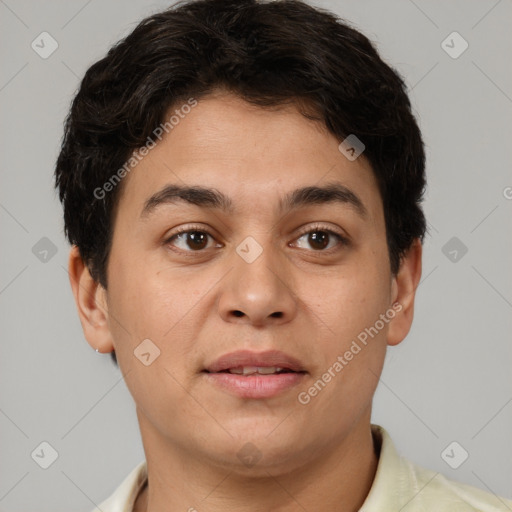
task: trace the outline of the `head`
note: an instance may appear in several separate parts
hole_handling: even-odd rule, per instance
[[[335,16],[295,0],[274,2],[202,0],[182,3],[146,19],[87,71],[66,120],[64,139],[56,168],[56,183],[64,209],[65,232],[71,244],[70,265],[71,282],[86,339],[94,347],[117,358],[147,429],[151,428],[194,453],[231,460],[231,447],[249,440],[264,447],[270,465],[294,445],[297,457],[308,457],[320,448],[327,448],[368,415],[387,347],[401,342],[412,323],[414,293],[421,274],[421,245],[426,227],[421,202],[425,185],[423,145],[402,78],[381,59],[369,39]],[[256,352],[279,349],[300,362],[302,376],[298,385],[266,400],[247,400],[211,384],[205,374],[219,356],[240,349]],[[137,356],[142,341],[149,339],[150,362],[146,367]],[[191,426],[202,422],[215,440],[205,443],[203,433],[191,434]],[[294,422],[286,421],[270,439],[266,434],[292,411]],[[198,404],[215,404],[216,422]]]

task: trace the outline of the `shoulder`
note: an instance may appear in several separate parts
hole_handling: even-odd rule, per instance
[[[512,512],[512,501],[475,487],[448,479],[440,473],[429,470],[403,459],[404,468],[410,482],[419,484],[416,498],[420,506],[417,510],[434,510],[434,505],[436,512]],[[410,509],[405,507],[404,512]]]
[[[373,484],[360,512],[394,511],[409,512],[431,511],[442,512],[512,512],[512,501],[506,499],[472,486],[449,480],[440,473],[422,467],[413,463],[399,455],[387,431],[378,425],[372,425],[372,432],[376,446],[380,449],[379,462]]]

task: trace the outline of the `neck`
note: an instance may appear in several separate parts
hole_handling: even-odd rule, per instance
[[[347,437],[335,446],[330,446],[302,465],[291,468],[287,471],[268,469],[263,476],[256,477],[236,472],[232,468],[214,466],[166,442],[138,412],[148,469],[148,484],[140,493],[135,503],[134,512],[186,511],[193,512],[257,512],[271,510],[278,512],[294,512],[301,510],[335,509],[350,512],[359,510],[370,490],[378,464],[378,457],[375,452],[370,424],[370,410],[350,432]]]

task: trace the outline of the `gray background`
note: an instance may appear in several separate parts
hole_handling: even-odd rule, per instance
[[[510,69],[512,4],[510,0],[409,1],[405,0],[315,1],[347,18],[377,43],[382,55],[404,75],[427,143],[429,188],[425,204],[430,232],[425,244],[423,280],[418,290],[415,323],[409,336],[401,345],[388,351],[386,366],[375,398],[373,421],[386,427],[404,456],[454,479],[512,498],[512,343],[512,293],[511,248],[512,178],[511,172],[512,74]],[[61,208],[53,189],[52,174],[61,139],[63,121],[76,88],[86,69],[143,17],[170,4],[166,2],[106,0],[70,1],[0,0],[0,38],[1,169],[0,218],[2,238],[2,261],[0,269],[0,299],[2,346],[0,377],[0,511],[88,511],[108,495],[144,456],[131,396],[109,356],[96,354],[84,340],[66,273],[69,248],[63,236]],[[440,43],[455,30],[470,44],[467,50],[455,60],[446,53]],[[440,453],[455,440],[470,456],[457,470],[448,466]],[[43,30],[49,32],[60,47],[44,60],[30,46]],[[30,455],[45,440],[58,452],[58,459],[45,471]],[[447,39],[452,52],[460,50],[460,40]],[[460,462],[461,448],[456,447],[449,462]],[[47,237],[58,252],[41,252],[49,243],[40,239]],[[469,250],[463,256],[461,243]]]

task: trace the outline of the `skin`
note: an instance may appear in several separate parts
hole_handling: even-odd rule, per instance
[[[219,92],[205,98],[124,178],[108,265],[108,291],[92,279],[75,246],[71,249],[69,264],[70,279],[85,337],[91,346],[104,354],[115,349],[122,373],[135,402],[148,468],[149,485],[138,497],[135,510],[168,511],[237,511],[358,510],[370,490],[378,462],[370,430],[371,404],[388,346],[402,342],[412,325],[415,292],[421,275],[421,244],[417,239],[404,257],[397,276],[390,273],[382,202],[372,170],[364,155],[351,162],[338,150],[339,141],[318,122],[303,117],[293,105],[271,110],[253,106],[228,93]],[[278,348],[300,360],[307,371],[300,386],[268,399],[242,399],[211,385],[200,371],[219,356],[238,349],[261,351]],[[143,219],[140,215],[146,200],[167,184],[210,186],[232,198],[234,214],[181,202],[162,206]],[[313,204],[288,212],[278,212],[278,200],[298,187],[342,183],[360,198],[368,213],[364,219],[348,203]],[[298,402],[297,393],[308,389],[347,350],[358,334],[374,324],[396,302],[403,308],[306,406]],[[211,233],[207,247],[198,251],[184,236],[166,243],[180,226]],[[331,234],[328,249],[319,249],[304,232],[329,229],[342,234],[350,241],[346,245]],[[150,366],[144,366],[133,351],[147,337],[162,351]],[[237,246],[250,235],[264,250],[250,265],[236,253]],[[251,468],[243,464],[236,454],[249,441],[261,452],[261,459]]]

